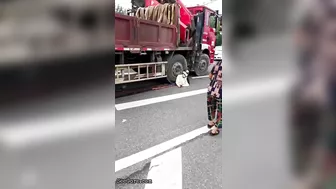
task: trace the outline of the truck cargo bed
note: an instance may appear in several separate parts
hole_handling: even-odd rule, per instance
[[[177,48],[178,35],[176,26],[172,25],[165,24],[153,21],[140,19],[136,18],[136,17],[118,14],[115,14],[115,49],[122,48],[151,48],[155,49],[162,48],[166,48],[173,49]]]

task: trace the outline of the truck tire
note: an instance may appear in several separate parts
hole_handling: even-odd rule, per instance
[[[187,70],[187,62],[186,58],[183,55],[177,54],[172,57],[168,59],[167,76],[168,81],[172,83],[174,83],[176,80],[177,76],[183,72],[185,70]]]
[[[195,63],[194,68],[194,70],[197,76],[202,76],[208,74],[208,68],[210,64],[210,59],[208,55],[206,54],[202,54],[200,57],[199,61]]]

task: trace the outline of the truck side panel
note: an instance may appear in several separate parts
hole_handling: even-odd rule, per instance
[[[138,36],[139,44],[139,45],[144,46],[161,47],[161,46],[173,48],[176,47],[176,29],[174,26],[168,25],[159,24],[155,24],[154,25],[152,21],[141,20],[139,19],[138,31],[139,37]]]
[[[134,18],[127,16],[116,14],[115,15],[115,42],[117,47],[117,45],[128,46],[134,44],[134,28],[135,30],[134,23]]]
[[[140,48],[144,47],[151,48],[177,48],[177,31],[176,26],[169,25],[160,23],[153,21],[139,19],[135,17],[117,14],[115,14],[115,39],[116,47],[121,47]]]

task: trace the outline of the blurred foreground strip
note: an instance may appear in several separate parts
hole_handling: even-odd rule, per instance
[[[113,129],[114,117],[114,113],[109,110],[103,110],[99,110],[82,113],[74,114],[68,114],[67,116],[59,117],[24,120],[3,125],[0,130],[0,140],[6,147],[13,148],[23,148],[28,147],[34,145],[34,146],[46,143],[52,141],[60,141],[65,138],[80,137],[90,134],[102,132]]]

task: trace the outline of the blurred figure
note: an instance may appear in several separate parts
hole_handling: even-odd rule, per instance
[[[296,32],[296,42],[298,49],[298,62],[301,69],[303,69],[312,62],[312,58],[314,57],[314,53],[316,48],[316,39],[318,32],[318,28],[319,22],[318,16],[311,11],[306,11],[308,12],[303,13],[302,18],[300,19],[298,24],[299,24],[298,28]]]
[[[322,180],[325,184],[327,188],[336,188],[336,124],[335,120],[336,116],[336,5],[334,1],[327,5],[326,16],[321,33],[321,53],[320,68],[316,68],[321,71],[320,72],[321,77],[320,82],[321,87],[317,88],[324,92],[321,92],[322,98],[321,103],[325,104],[327,110],[326,117],[324,124],[323,134],[325,150],[325,154],[323,170]]]
[[[298,59],[299,75],[298,80],[293,92],[292,101],[292,111],[293,115],[292,119],[294,140],[294,148],[295,160],[294,164],[296,173],[300,175],[304,172],[304,168],[306,167],[308,154],[310,153],[313,141],[316,137],[317,131],[317,122],[319,117],[319,113],[318,108],[314,105],[310,103],[302,101],[302,91],[309,82],[310,75],[309,73],[314,57],[316,53],[317,46],[315,45],[317,42],[318,28],[320,23],[318,21],[318,17],[315,10],[310,9],[304,12],[300,19],[298,24],[298,28],[296,32],[296,44],[298,48]]]
[[[303,179],[304,185],[300,188],[336,188],[336,123],[335,125],[336,109],[336,2],[331,0],[325,1],[317,1],[313,3],[313,8],[308,11],[307,16],[299,30],[299,65],[301,74],[298,83],[294,90],[293,112],[294,140],[295,168],[297,175]]]

